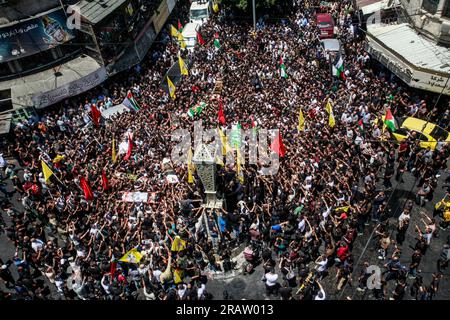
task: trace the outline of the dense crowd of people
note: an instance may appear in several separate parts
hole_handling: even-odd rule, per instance
[[[358,290],[372,289],[377,300],[388,298],[383,289],[390,280],[396,281],[393,299],[403,299],[407,277],[415,277],[410,294],[417,299],[431,299],[436,292],[442,270],[448,266],[448,245],[444,247],[431,285],[424,284],[417,269],[433,238],[445,223],[441,216],[422,213],[423,225],[409,226],[412,208],[433,200],[433,193],[438,188],[436,175],[445,169],[450,147],[440,141],[435,150],[421,149],[417,137],[412,134],[397,147],[391,140],[381,118],[388,108],[397,116],[413,116],[431,121],[446,129],[449,125],[448,105],[444,114],[434,104],[434,100],[419,96],[389,74],[375,68],[354,23],[351,1],[337,1],[325,8],[335,19],[345,63],[345,80],[331,76],[330,64],[320,44],[319,31],[314,18],[320,1],[296,1],[296,10],[286,18],[275,22],[267,21],[256,33],[249,22],[213,17],[201,27],[201,34],[207,44],[197,44],[193,53],[182,52],[189,62],[189,75],[180,79],[173,100],[160,84],[164,74],[178,59],[179,43],[166,35],[155,45],[142,65],[129,70],[128,79],[115,79],[79,98],[69,99],[61,106],[43,112],[40,118],[19,123],[14,129],[14,138],[3,154],[17,161],[21,169],[5,164],[2,178],[12,182],[14,190],[0,189],[5,194],[1,208],[10,216],[12,224],[3,228],[17,249],[10,261],[1,261],[0,277],[11,291],[0,291],[3,299],[47,299],[54,296],[48,282],[56,288],[56,294],[65,299],[103,299],[198,300],[212,298],[207,289],[208,273],[232,270],[232,250],[245,243],[247,255],[261,256],[267,296],[280,295],[282,299],[325,299],[324,279],[335,269],[337,292],[353,280],[355,258],[352,254],[353,245],[366,229],[375,230],[379,259],[388,272],[373,287],[367,282],[373,272],[366,262],[358,279]],[[178,166],[171,164],[172,132],[179,128],[193,129],[195,120],[201,119],[205,128],[217,128],[218,102],[210,98],[218,80],[223,84],[220,94],[226,119],[225,131],[238,123],[247,130],[256,122],[258,128],[280,129],[286,153],[275,176],[262,176],[257,165],[243,164],[243,179],[237,176],[235,165],[217,165],[218,193],[226,203],[217,220],[211,212],[204,221],[202,205],[205,196],[199,176],[194,171],[194,183],[188,183],[187,165]],[[389,232],[387,223],[393,214],[388,204],[394,180],[402,184],[404,174],[417,176],[417,204],[408,203],[402,210],[394,236]],[[122,102],[129,90],[140,105],[140,110],[119,114],[93,125],[90,105],[95,104],[102,111]],[[416,228],[418,240],[409,267],[402,266],[397,259],[408,227]],[[147,192],[150,196],[147,202],[126,202],[121,199],[124,192]],[[113,139],[118,145],[132,141],[132,150],[127,149],[113,162]],[[138,263],[117,261],[135,247],[140,254]],[[192,119],[186,111],[202,101],[208,105]],[[336,125],[329,127],[329,115],[324,108],[328,101],[333,107]],[[46,181],[42,167],[43,159],[55,174]],[[80,186],[86,180],[92,190],[92,199],[88,199]],[[299,108],[304,112],[305,130],[298,131]],[[24,210],[17,210],[10,199],[17,193]],[[287,78],[280,77],[280,58],[286,66]],[[167,180],[167,172],[178,177],[177,184]],[[15,279],[9,270],[15,264],[19,277]],[[221,42],[220,50],[212,43],[215,36]],[[175,240],[183,245],[173,250]],[[17,172],[23,169],[23,179]]]

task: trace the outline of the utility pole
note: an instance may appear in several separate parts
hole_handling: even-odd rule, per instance
[[[255,0],[252,0],[253,17],[253,22],[255,32],[256,30],[256,13]]]

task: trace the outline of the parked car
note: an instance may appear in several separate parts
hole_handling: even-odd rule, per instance
[[[430,148],[431,150],[435,150],[438,141],[445,141],[446,143],[450,143],[450,136],[448,132],[442,128],[435,124],[419,119],[412,117],[408,117],[404,118],[395,118],[398,127],[395,131],[391,132],[391,136],[397,141],[399,142],[405,139],[413,132],[415,132],[416,137],[420,140],[419,144],[421,148]],[[381,120],[384,121],[384,115]]]

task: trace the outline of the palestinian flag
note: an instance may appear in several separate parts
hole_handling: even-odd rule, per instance
[[[280,76],[283,78],[287,78],[287,74],[285,65],[282,57],[280,57]]]
[[[192,118],[197,115],[201,114],[202,110],[206,107],[207,107],[207,105],[206,103],[202,101],[193,107],[188,110],[187,115]]]
[[[205,46],[205,42],[200,32],[198,30],[197,33],[197,40],[199,44],[203,46],[204,44]]]
[[[364,133],[364,126],[363,121],[361,118],[358,122],[358,128],[362,134],[363,131]]]
[[[127,96],[122,103],[124,105],[130,109],[131,110],[137,111],[141,108],[140,107],[134,98],[134,97],[131,91],[128,91]]]
[[[344,62],[339,52],[338,54],[337,54],[332,66],[332,75],[337,77],[343,80],[347,79],[346,78],[344,71]]]
[[[221,47],[221,45],[219,39],[219,34],[216,32],[214,36],[214,45],[218,51]]]
[[[181,33],[183,29],[183,25],[181,23],[179,19],[178,20],[178,32]]]
[[[395,132],[397,128],[397,126],[394,118],[390,109],[391,108],[387,108],[386,111],[384,122],[384,123],[391,131]]]

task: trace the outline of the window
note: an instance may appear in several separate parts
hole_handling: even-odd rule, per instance
[[[423,0],[422,5],[422,9],[426,10],[427,11],[432,14],[435,14],[437,11],[440,0]]]

